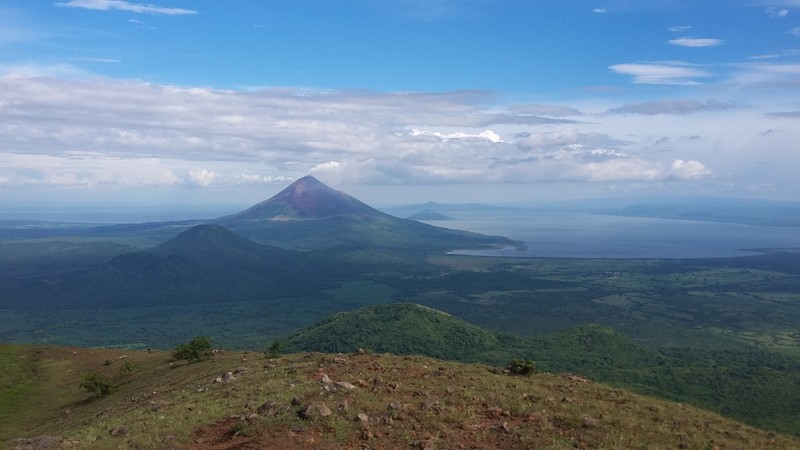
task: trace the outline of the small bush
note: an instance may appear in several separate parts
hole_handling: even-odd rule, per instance
[[[80,386],[96,398],[104,397],[110,394],[112,390],[111,382],[104,376],[94,373],[96,374],[89,374],[84,376]]]
[[[177,360],[185,360],[192,363],[210,359],[211,355],[211,338],[204,336],[197,336],[188,343],[179,345],[172,353],[172,357]]]
[[[265,353],[265,356],[269,358],[274,358],[280,356],[284,351],[285,347],[285,343],[280,340],[276,340],[272,342],[272,343]]]
[[[128,361],[126,361],[120,368],[120,372],[123,373],[131,373],[138,369],[138,364],[134,362]]]
[[[508,366],[509,370],[512,375],[520,375],[529,376],[537,372],[537,370],[534,362],[530,360],[518,359],[514,359]]]

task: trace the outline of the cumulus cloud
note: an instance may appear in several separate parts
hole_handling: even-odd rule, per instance
[[[668,40],[667,42],[672,45],[697,48],[698,47],[709,47],[722,45],[724,41],[720,39],[710,38],[701,38],[683,37],[685,38],[680,38]]]
[[[486,139],[492,142],[502,142],[502,138],[497,134],[491,130],[486,130],[476,134],[462,132],[444,133],[412,129],[409,133],[413,136],[433,136],[446,141],[452,139],[467,139],[469,138]]]
[[[591,11],[596,14],[603,14],[607,13],[607,9],[601,8],[595,8],[591,10]]]
[[[157,5],[136,3],[120,0],[70,0],[72,1],[54,3],[56,6],[80,8],[94,10],[99,10],[103,11],[116,10],[138,13],[164,15],[178,15],[197,14],[197,11],[187,9],[179,8],[162,7]]]
[[[634,83],[641,84],[686,85],[693,85],[698,84],[697,78],[711,77],[712,74],[688,64],[679,62],[662,62],[660,63],[632,63],[618,64],[610,66],[611,70],[617,73],[632,76]]]
[[[215,180],[219,178],[218,174],[204,168],[199,169],[191,169],[188,173],[187,178],[187,182],[193,185],[202,187],[206,187],[212,184]]]
[[[0,76],[0,173],[4,186],[36,184],[90,186],[100,185],[165,186],[180,188],[257,185],[280,183],[311,173],[330,183],[413,183],[563,181],[654,180],[669,179],[692,180],[670,164],[644,151],[651,145],[650,136],[667,134],[660,121],[651,133],[615,123],[622,115],[586,115],[569,105],[496,105],[490,110],[483,109],[487,99],[483,93],[461,92],[419,94],[358,91],[324,91],[280,88],[249,91],[233,91],[158,85],[144,82],[100,79],[72,80],[49,77]],[[484,128],[485,118],[499,112],[507,116],[563,117],[573,115],[591,117],[592,123],[503,123]],[[709,101],[681,107],[685,109],[722,107]],[[681,124],[674,126],[681,134],[696,132]],[[635,120],[646,120],[647,115],[640,113]],[[696,155],[686,160],[703,160]]]
[[[627,114],[656,115],[667,114],[680,115],[711,111],[720,111],[729,109],[734,107],[734,104],[711,99],[704,102],[693,100],[665,100],[626,105],[614,108],[607,111],[608,114]]]
[[[711,173],[702,163],[693,160],[685,161],[680,159],[676,159],[671,166],[663,175],[665,179],[676,180],[687,180],[701,178],[710,174]]]

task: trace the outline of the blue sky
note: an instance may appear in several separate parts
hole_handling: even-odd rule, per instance
[[[553,1],[513,0],[299,0],[287,1],[153,0],[149,2],[113,0],[5,1],[0,6],[0,206],[57,202],[86,206],[111,201],[135,204],[182,202],[247,203],[264,199],[301,175],[312,174],[371,203],[385,204],[423,201],[533,201],[613,195],[715,195],[797,199],[800,183],[800,0],[579,0]]]

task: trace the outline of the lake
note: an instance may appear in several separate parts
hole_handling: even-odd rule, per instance
[[[513,248],[478,251],[458,251],[452,253],[489,256],[593,258],[695,258],[739,256],[753,253],[748,249],[800,247],[800,228],[759,226],[714,222],[633,217],[603,215],[575,212],[531,211],[518,211],[499,210],[488,212],[459,212],[457,220],[435,221],[426,222],[433,225],[482,233],[500,235],[525,242],[528,249],[522,252]]]

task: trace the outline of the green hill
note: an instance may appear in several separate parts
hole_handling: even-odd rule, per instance
[[[390,304],[369,306],[350,312],[337,313],[314,325],[298,331],[288,338],[288,348],[292,350],[315,351],[334,353],[352,351],[360,347],[375,352],[386,352],[404,355],[415,354],[453,360],[501,363],[511,355],[511,345],[494,333],[463,321],[443,312],[411,303],[394,303]]]

